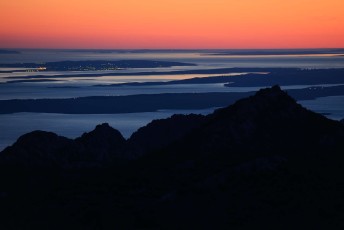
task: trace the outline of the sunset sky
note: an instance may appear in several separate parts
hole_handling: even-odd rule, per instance
[[[7,48],[173,48],[301,48],[339,48],[344,47],[344,0],[214,0],[96,0],[0,0],[0,48]]]

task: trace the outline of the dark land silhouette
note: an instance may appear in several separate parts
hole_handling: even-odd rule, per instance
[[[34,79],[29,79],[15,80],[3,82],[0,82],[0,84],[7,84],[24,83],[32,83],[49,82],[57,82],[62,80],[52,79],[44,79],[40,78],[42,79],[32,80]],[[13,72],[12,70],[11,73]],[[16,71],[19,72],[21,71]],[[3,73],[5,72],[0,72]]]
[[[195,66],[195,64],[184,63],[178,62],[160,61],[138,60],[121,60],[117,61],[95,60],[88,60],[84,61],[59,61],[55,62],[35,63],[12,63],[0,64],[0,67],[15,68],[43,68],[39,71],[78,71],[101,70],[115,70],[123,68],[154,68],[161,67],[184,66]]]
[[[20,54],[20,51],[14,50],[0,49],[0,54]]]
[[[277,86],[261,90],[254,95],[240,100],[232,105],[215,111],[209,115],[175,115],[169,118],[154,121],[138,130],[126,141],[117,130],[106,124],[98,125],[93,131],[73,140],[43,131],[35,131],[21,136],[15,144],[0,153],[0,193],[1,229],[254,229],[289,229],[294,228],[317,229],[342,229],[344,225],[344,170],[342,166],[344,158],[344,126],[342,122],[330,120],[301,106]]]
[[[0,100],[0,114],[5,114],[23,112],[58,113],[69,114],[113,114],[124,113],[147,112],[154,112],[160,110],[187,109],[203,109],[226,106],[232,104],[239,99],[253,95],[255,92],[208,93],[176,93],[154,94],[149,94],[122,96],[96,96],[75,98],[57,99],[22,99]],[[314,86],[301,89],[293,89],[286,91],[297,100],[309,100],[321,97],[332,96],[340,96],[344,95],[344,85],[326,87]]]

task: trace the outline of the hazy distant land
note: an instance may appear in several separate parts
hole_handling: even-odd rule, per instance
[[[61,99],[34,99],[12,100],[0,100],[0,114],[5,114],[23,112],[52,113],[75,114],[112,114],[123,113],[146,112],[152,112],[160,110],[185,109],[202,109],[214,107],[219,107],[231,104],[237,100],[254,94],[254,92],[247,92],[233,93],[181,93],[159,94],[132,95],[126,96],[99,96]],[[329,87],[312,87],[300,89],[287,90],[288,94],[299,100],[307,100],[314,99],[319,97],[344,95],[344,85]]]
[[[313,70],[276,68],[277,69],[265,68],[258,69],[254,68],[246,68],[248,69],[235,68],[234,72],[241,73],[247,72],[247,74],[232,76],[223,76],[195,78],[179,80],[175,80],[162,82],[135,82],[111,84],[99,84],[94,86],[101,87],[106,87],[111,86],[115,87],[124,86],[150,86],[184,84],[201,84],[222,83],[226,83],[225,86],[230,87],[260,87],[272,85],[281,85],[285,86],[290,85],[303,85],[326,84],[344,84],[344,69],[311,69]],[[212,72],[216,74],[216,70]]]
[[[33,82],[37,83],[48,82],[57,82],[61,80],[51,79],[23,79],[21,80],[16,80],[8,81],[1,83],[0,81],[0,84],[7,84],[22,83],[28,83]]]
[[[0,114],[23,112],[58,113],[71,114],[109,114],[143,112],[152,112],[167,109],[201,109],[224,106],[230,104],[239,99],[253,94],[253,92],[229,93],[179,93],[154,94],[122,96],[91,96],[76,98],[54,99],[42,99],[0,100]],[[232,76],[225,76],[194,78],[189,79],[160,82],[136,82],[116,84],[95,85],[92,87],[99,87],[152,86],[167,85],[190,84],[204,84],[223,83],[225,87],[264,87],[274,85],[290,86],[295,85],[318,85],[301,89],[288,90],[288,93],[298,100],[308,100],[320,97],[344,95],[344,69],[308,69],[286,68],[224,68],[220,69],[203,69],[179,71],[161,72],[117,73],[108,74],[114,76],[126,76],[157,75],[161,74],[165,75],[182,74],[221,74],[240,73],[244,75]],[[47,76],[15,77],[11,77],[12,81],[6,83],[43,82],[58,81],[56,76]],[[67,85],[61,85],[56,88],[74,87]],[[68,78],[72,75],[58,75],[62,78]],[[318,86],[327,84],[338,85],[324,87]],[[74,76],[86,76],[78,74]]]
[[[218,69],[202,69],[175,71],[159,71],[155,72],[151,71],[143,72],[135,72],[123,73],[115,72],[98,74],[98,73],[71,74],[61,75],[63,74],[51,75],[16,76],[4,77],[6,79],[10,79],[6,82],[9,83],[14,80],[24,80],[28,83],[30,79],[33,82],[39,79],[54,79],[59,78],[63,79],[70,78],[75,78],[117,76],[153,76],[162,75],[166,76],[171,75],[202,74],[216,74],[223,75],[237,73],[242,75],[236,76],[224,76],[178,80],[162,82],[136,82],[116,84],[98,84],[95,86],[121,86],[130,85],[134,86],[157,85],[186,84],[198,84],[221,83],[232,83],[226,86],[267,86],[276,84],[283,85],[300,85],[323,84],[340,84],[344,83],[344,69],[310,69],[288,68],[222,68]]]
[[[219,55],[219,56],[223,55],[227,56],[228,55],[310,55],[327,54],[331,54],[335,55],[338,54],[342,54],[344,53],[344,49],[340,48],[336,48],[338,49],[261,49],[233,50],[226,50],[215,52],[207,55],[215,55],[215,56]]]
[[[41,75],[21,76],[17,76],[3,77],[6,79],[38,79],[42,78],[46,79],[51,78],[74,78],[95,77],[118,76],[146,76],[169,75],[175,75],[198,74],[224,74],[235,73],[258,72],[271,70],[271,71],[275,69],[271,68],[220,68],[218,69],[201,69],[187,70],[165,71],[158,71],[136,72],[124,72],[96,73],[88,73],[86,72],[81,74],[79,73],[66,74],[46,75]],[[279,68],[280,71],[287,70],[290,68]]]
[[[161,67],[184,66],[197,66],[194,64],[178,62],[160,61],[136,60],[122,60],[118,61],[96,60],[90,61],[63,61],[40,63],[12,63],[14,64],[8,63],[0,64],[0,67],[13,68],[30,68],[35,69],[38,71],[84,71],[107,70],[115,70],[127,68],[154,68]]]
[[[239,99],[246,96],[252,95],[255,92],[251,92],[247,93],[206,93],[202,94],[184,93],[136,95],[124,96],[100,96],[73,98],[61,99],[39,99],[9,100],[0,100],[0,114],[23,112],[56,113],[73,114],[110,114],[123,113],[146,112],[151,112],[159,110],[172,109],[200,109],[213,107],[217,107],[230,104]]]
[[[20,54],[20,52],[15,50],[0,49],[0,54]]]

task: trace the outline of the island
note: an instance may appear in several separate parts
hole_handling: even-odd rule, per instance
[[[0,67],[5,68],[27,68],[29,72],[38,71],[85,71],[108,70],[115,70],[131,68],[157,68],[162,67],[185,66],[196,66],[196,64],[176,62],[162,61],[138,60],[120,60],[116,61],[98,60],[88,60],[84,61],[61,61],[53,62],[31,63],[4,63],[0,64]]]

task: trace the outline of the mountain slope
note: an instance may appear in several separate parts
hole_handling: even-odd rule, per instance
[[[170,118],[155,121],[140,129],[128,140],[124,140],[120,133],[105,124],[97,126],[95,130],[72,141],[51,133],[35,132],[23,136],[12,146],[1,152],[0,162],[5,166],[11,164],[11,170],[1,167],[0,209],[4,214],[0,225],[4,229],[60,229],[69,226],[74,229],[248,229],[256,228],[279,229],[301,228],[314,229],[344,229],[344,171],[342,165],[344,161],[344,126],[341,122],[333,121],[302,107],[278,87],[258,91],[254,96],[243,99],[228,107],[217,110],[208,116],[194,115],[177,115]],[[58,168],[41,169],[37,172],[37,168],[52,161]],[[29,159],[40,164],[24,164]],[[21,171],[23,165],[29,169]]]
[[[341,194],[344,190],[342,162],[344,161],[344,127],[338,122],[330,120],[320,115],[303,108],[278,87],[259,91],[255,96],[240,100],[232,106],[218,110],[206,117],[202,125],[196,128],[184,138],[157,152],[143,156],[130,170],[140,172],[131,176],[142,184],[138,200],[142,201],[144,197],[155,197],[146,200],[144,209],[136,213],[139,226],[147,225],[152,228],[177,229],[183,222],[183,228],[193,228],[206,229],[215,228],[224,229],[233,228],[238,229],[268,226],[280,229],[289,229],[299,225],[305,228],[324,228],[329,226],[336,229],[344,226],[342,219],[344,212],[344,198]],[[333,215],[332,219],[327,217]]]
[[[72,140],[64,137],[59,136],[54,133],[42,131],[33,131],[18,138],[18,139],[14,145],[6,148],[0,154],[0,165],[14,165],[28,167],[36,167],[40,166],[45,167],[49,167],[50,165],[54,165],[58,163],[59,153],[62,149],[71,144]]]
[[[143,127],[142,127],[132,134],[132,135],[128,140],[127,147],[128,145],[128,154],[132,155],[135,157],[143,155],[147,153],[159,150],[182,138],[196,128],[200,127],[205,121],[205,116],[201,115],[190,114],[188,115],[174,115],[169,118],[165,119],[155,120]]]

